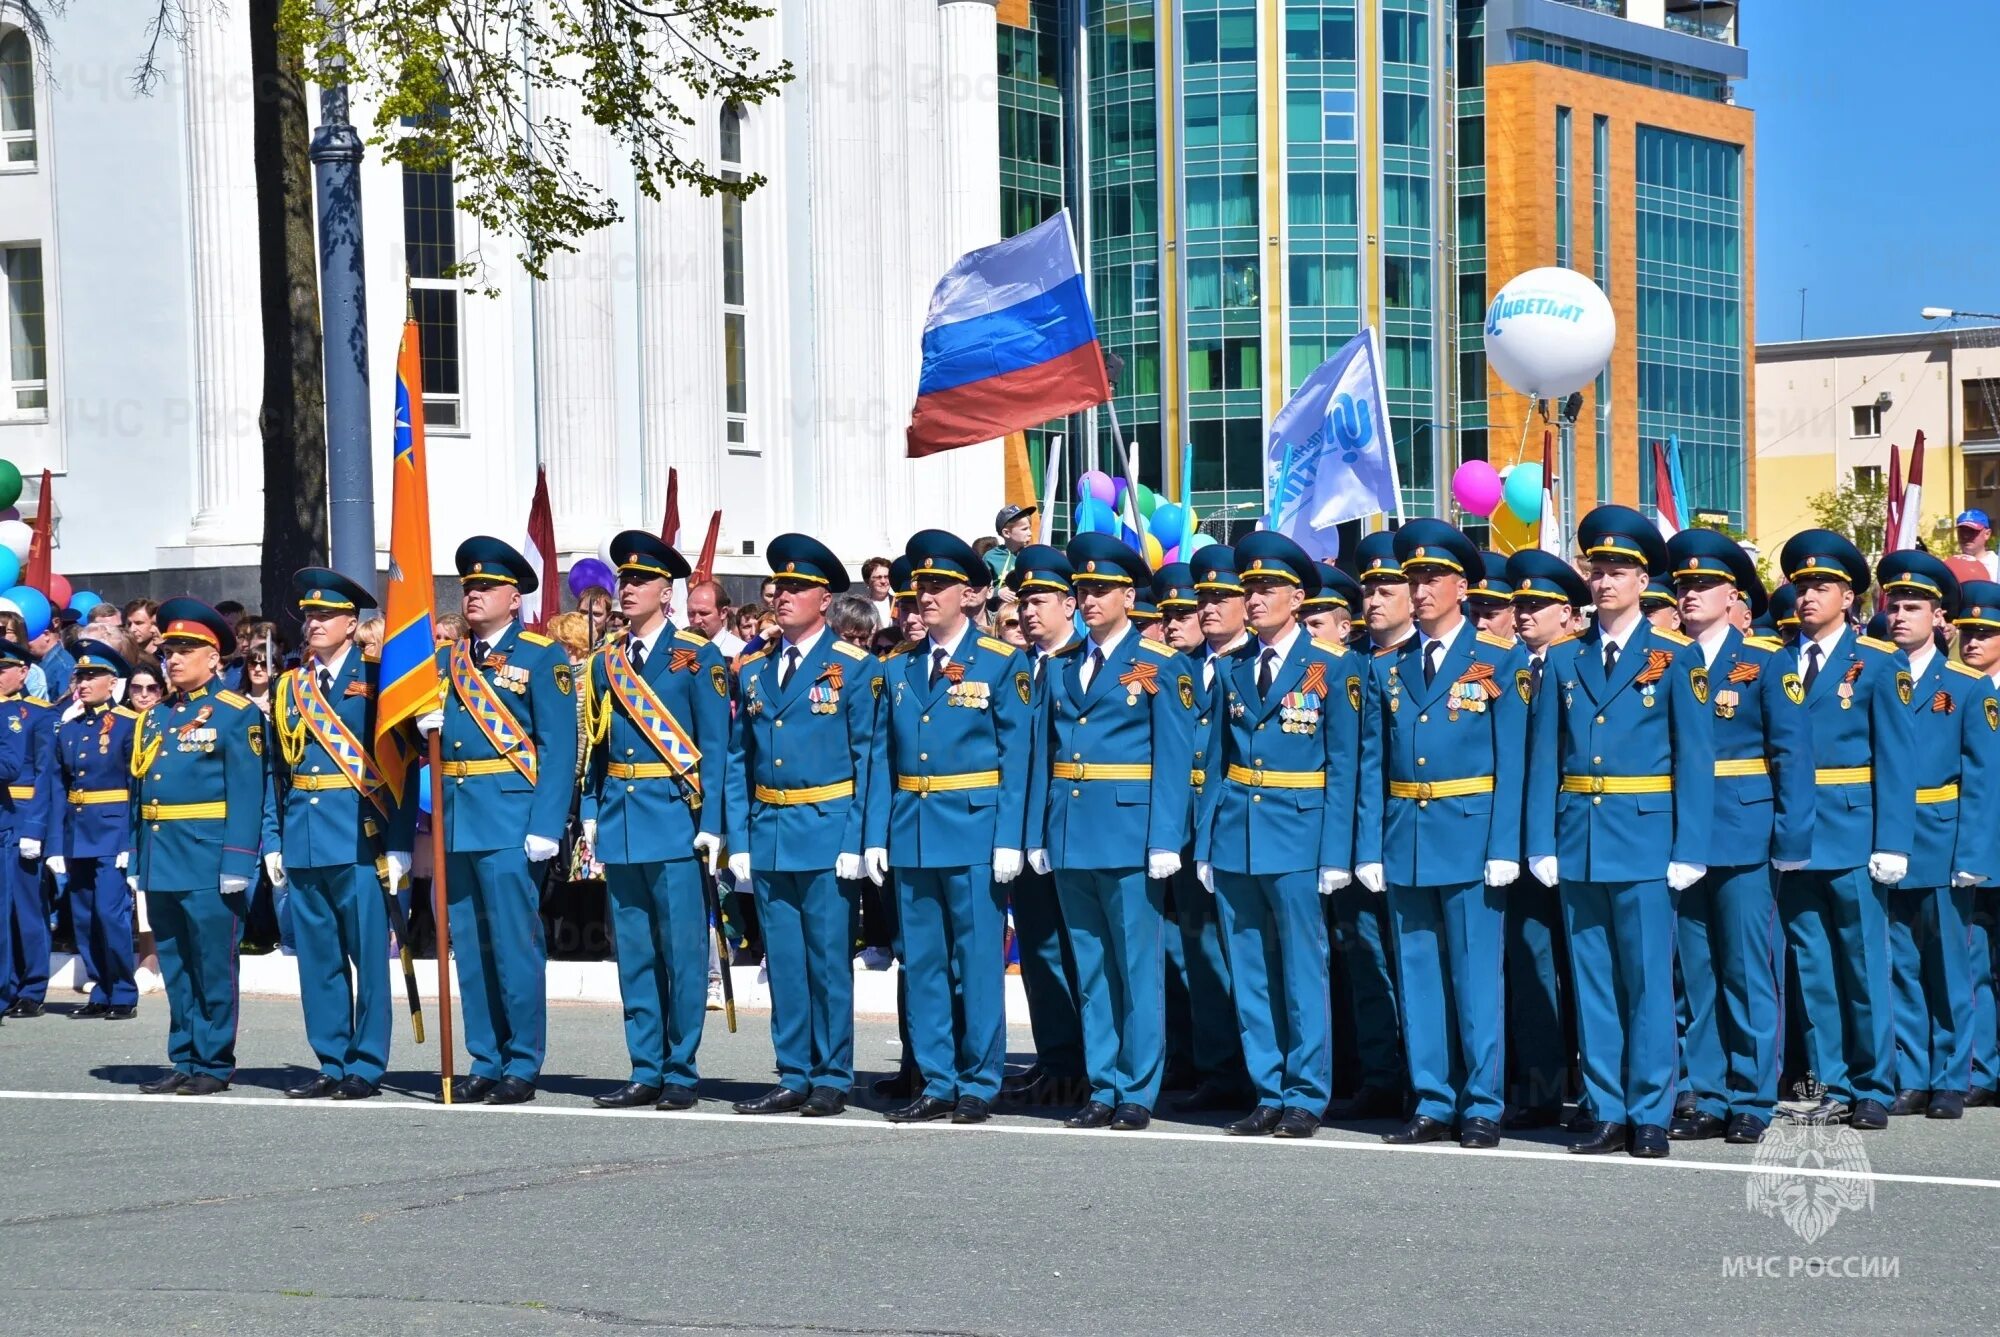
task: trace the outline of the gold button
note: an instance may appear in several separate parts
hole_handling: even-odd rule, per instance
[[[1261,803],[1261,795],[1253,795],[1252,798],[1253,803]]]
[[[629,785],[626,787],[626,791],[629,793],[635,792],[635,786]]]
[[[319,801],[318,797],[309,798],[309,805],[316,806]]]
[[[920,753],[919,758],[920,761],[928,761],[928,753]]]
[[[1419,722],[1428,722],[1428,716],[1426,712],[1425,714],[1419,714]]]
[[[1602,765],[1602,760],[1601,756],[1594,756],[1591,762],[1595,765]]]
[[[626,750],[626,755],[630,756],[634,755],[634,749],[629,747]]]
[[[1602,798],[1598,796],[1593,796],[1592,799],[1593,805],[1601,805]]]
[[[1256,727],[1257,731],[1262,731],[1266,726],[1260,722]]]
[[[159,824],[155,823],[152,827],[152,830],[157,833],[162,829]]]
[[[1595,723],[1602,726],[1606,721],[1604,716],[1600,715],[1595,718]]]
[[[462,741],[454,741],[453,745],[454,749],[462,749],[463,744]]]
[[[320,770],[319,766],[316,764],[309,768],[312,773],[317,774]]]
[[[1076,789],[1071,790],[1073,798],[1080,797],[1080,790]]]
[[[1088,716],[1079,716],[1078,721],[1079,724],[1087,724]]]
[[[1072,756],[1073,761],[1080,761],[1080,753],[1073,753]]]
[[[774,766],[781,767],[783,763],[782,759],[775,759],[774,762]]]
[[[1427,808],[1428,804],[1428,800],[1420,799],[1418,801],[1420,808]]]
[[[459,785],[464,784],[464,777],[455,777],[454,782]]]
[[[925,723],[929,723],[929,716],[926,714],[920,717],[920,722]]]
[[[1427,764],[1427,759],[1419,756],[1416,760],[1416,764],[1419,766],[1423,766]]]
[[[774,720],[774,727],[782,727],[784,722],[782,719]]]

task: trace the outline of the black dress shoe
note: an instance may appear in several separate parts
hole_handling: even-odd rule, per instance
[[[321,1073],[285,1091],[287,1098],[298,1100],[329,1098],[340,1085],[340,1080]]]
[[[1962,1118],[1965,1102],[1964,1094],[1956,1092],[1934,1092],[1931,1097],[1927,1110],[1927,1117],[1933,1119],[1955,1120]]]
[[[150,1095],[173,1094],[189,1080],[189,1075],[175,1069],[154,1080],[141,1084],[138,1089],[141,1093]]]
[[[1924,1113],[1931,1101],[1931,1093],[1926,1090],[1904,1089],[1898,1091],[1893,1102],[1889,1107],[1888,1112],[1891,1116],[1908,1116]]]
[[[1393,1145],[1408,1145],[1445,1140],[1450,1134],[1450,1125],[1420,1114],[1414,1116],[1400,1128],[1381,1137],[1382,1142]]]
[[[656,1110],[671,1112],[680,1112],[694,1108],[698,1102],[698,1097],[694,1088],[680,1085],[667,1085],[661,1088],[659,1098],[655,1105]]]
[[[6,1017],[18,1019],[28,1019],[42,1016],[44,1011],[43,1003],[23,998],[15,1001],[4,1013]]]
[[[1099,1101],[1092,1100],[1065,1121],[1064,1127],[1071,1129],[1100,1129],[1110,1126],[1116,1112],[1111,1106]]]
[[[1629,1152],[1633,1157],[1647,1159],[1664,1158],[1669,1155],[1669,1141],[1668,1130],[1658,1125],[1644,1124],[1632,1127]]]
[[[779,1086],[754,1099],[735,1103],[732,1107],[736,1113],[748,1115],[759,1115],[789,1113],[803,1106],[808,1098],[806,1092]]]
[[[848,1098],[847,1093],[839,1089],[825,1086],[818,1086],[813,1088],[799,1108],[798,1113],[804,1117],[829,1117],[838,1115],[846,1109]]]
[[[951,1122],[955,1124],[974,1124],[986,1122],[992,1113],[989,1102],[980,1098],[968,1096],[960,1096],[951,1114]]]
[[[518,1077],[508,1076],[502,1078],[486,1097],[483,1103],[497,1106],[527,1103],[535,1099],[536,1089],[533,1083]]]
[[[331,1098],[337,1101],[350,1101],[370,1099],[378,1094],[379,1086],[357,1076],[348,1076],[339,1083]]]
[[[869,1090],[875,1097],[883,1099],[909,1099],[921,1093],[922,1083],[914,1068],[904,1068],[894,1076],[875,1079]]]
[[[1973,1087],[1965,1094],[1964,1105],[1967,1108],[1990,1106],[2000,1103],[2000,1093],[1993,1088]]]
[[[1724,1142],[1736,1145],[1754,1145],[1761,1141],[1768,1127],[1767,1122],[1759,1117],[1745,1113],[1740,1113],[1730,1117]]]
[[[1676,1114],[1668,1130],[1669,1139],[1680,1141],[1694,1141],[1711,1139],[1722,1135],[1725,1130],[1725,1120],[1697,1109],[1683,1114]]]
[[[1316,1135],[1321,1123],[1320,1116],[1310,1111],[1295,1107],[1288,1107],[1283,1110],[1277,1126],[1272,1130],[1274,1137],[1284,1139],[1308,1139]]]
[[[1189,1094],[1172,1102],[1175,1112],[1188,1113],[1214,1112],[1240,1108],[1248,1097],[1241,1091],[1212,1081],[1204,1080]]]
[[[1626,1151],[1627,1147],[1627,1126],[1622,1123],[1593,1121],[1580,1139],[1569,1146],[1568,1150],[1574,1154],[1597,1155]]]
[[[467,1104],[483,1102],[499,1084],[497,1079],[480,1076],[469,1076],[458,1081],[453,1094],[455,1103]]]
[[[1857,1130],[1874,1131],[1885,1129],[1888,1125],[1889,1114],[1887,1108],[1879,1101],[1865,1099],[1856,1102],[1848,1121],[1849,1125]]]
[[[1476,1150],[1495,1149],[1499,1143],[1499,1127],[1491,1120],[1477,1115],[1462,1120],[1460,1128],[1460,1144],[1462,1148]]]
[[[1232,1135],[1245,1136],[1270,1135],[1278,1126],[1282,1118],[1282,1112],[1278,1108],[1259,1104],[1246,1116],[1228,1125],[1227,1131]]]
[[[102,1015],[105,1020],[119,1021],[134,1019],[137,1014],[137,1005],[113,1005],[107,1007]]]
[[[887,1121],[899,1123],[928,1122],[944,1118],[953,1113],[955,1106],[953,1101],[925,1094],[907,1104],[887,1111],[884,1116]]]
[[[1502,1126],[1510,1130],[1528,1130],[1552,1127],[1561,1121],[1561,1107],[1530,1107],[1510,1111],[1503,1117]]]
[[[610,1109],[634,1108],[655,1104],[661,1097],[661,1088],[653,1085],[632,1081],[613,1090],[593,1097],[593,1104],[599,1108]]]
[[[1675,1118],[1693,1114],[1698,1108],[1697,1097],[1691,1093],[1683,1092],[1676,1097],[1672,1113]]]
[[[1404,1097],[1400,1091],[1387,1087],[1363,1085],[1348,1101],[1336,1103],[1337,1117],[1348,1120],[1385,1119],[1402,1117],[1405,1107]]]
[[[227,1090],[229,1085],[228,1081],[203,1073],[197,1073],[192,1075],[175,1090],[174,1095],[196,1097],[213,1095]]]
[[[105,1004],[98,1001],[92,1001],[73,1011],[69,1014],[71,1019],[101,1018],[111,1009]]]
[[[1149,1125],[1151,1117],[1150,1111],[1137,1103],[1126,1102],[1117,1106],[1109,1126],[1114,1131],[1141,1131]]]

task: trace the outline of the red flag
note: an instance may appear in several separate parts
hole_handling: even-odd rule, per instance
[[[1898,527],[1897,546],[1899,550],[1916,548],[1920,530],[1925,446],[1923,431],[1918,430],[1913,443],[1907,480],[1900,493],[1897,514]]]
[[[50,469],[43,470],[40,488],[40,496],[29,554],[19,583],[47,594],[52,574],[52,477]]]
[[[702,583],[712,579],[714,562],[719,538],[719,531],[722,515],[719,509],[712,513],[698,561],[693,569],[691,583]]]
[[[538,632],[545,631],[547,620],[560,610],[560,599],[552,584],[559,575],[551,510],[545,471],[538,466],[536,485],[528,519],[523,555],[536,573],[539,583],[536,592],[523,595],[521,613],[523,626]]]
[[[1542,511],[1538,532],[1538,546],[1541,551],[1560,556],[1564,553],[1567,532],[1558,502],[1560,495],[1555,467],[1555,456],[1552,430],[1545,429],[1542,445]]]
[[[666,493],[665,509],[661,534],[662,541],[671,547],[677,547],[678,532],[680,527],[677,468],[670,467]]]
[[[1896,551],[1901,530],[1901,512],[1903,493],[1900,446],[1892,443],[1887,487],[1885,493],[1885,520],[1882,545],[1882,549],[1885,554]]]
[[[1671,469],[1664,445],[1656,440],[1653,444],[1656,524],[1663,538],[1670,538],[1682,528],[1682,520],[1676,508]]]

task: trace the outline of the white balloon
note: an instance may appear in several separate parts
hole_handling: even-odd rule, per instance
[[[1589,277],[1568,268],[1550,267],[1526,271],[1500,288],[1488,310],[1485,331],[1486,356],[1497,374],[1515,391],[1534,398],[1559,399],[1590,384],[1606,365],[1616,340],[1616,319],[1608,298]]]
[[[19,520],[0,521],[0,545],[13,553],[16,558],[25,563],[29,553],[33,536],[31,525]]]
[[[615,572],[618,564],[614,559],[611,552],[611,545],[614,535],[605,539],[601,545],[597,555],[607,566]]]
[[[0,612],[9,613],[20,615],[20,609],[10,600],[0,596]]]

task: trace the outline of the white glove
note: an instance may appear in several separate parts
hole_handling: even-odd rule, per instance
[[[1211,895],[1215,894],[1214,877],[1212,863],[1206,862],[1197,862],[1195,867],[1197,882]]]
[[[727,866],[732,878],[739,889],[748,890],[751,885],[751,869],[750,856],[746,853],[733,853],[729,856]],[[850,856],[842,855],[837,858],[836,870],[839,876],[848,876],[843,873],[838,873],[839,861],[844,860]]]
[[[263,864],[273,888],[283,888],[286,884],[287,878],[281,852],[277,851],[269,851],[263,857]]]
[[[581,824],[582,833],[584,841],[595,849],[598,824],[595,819],[585,819]]]
[[[136,895],[140,892],[139,879],[135,876],[127,876],[128,889]]]
[[[1968,887],[1980,885],[1987,880],[1984,874],[1961,870],[1954,873],[1952,883],[1954,887]],[[50,867],[54,867],[56,861],[53,857],[50,861]]]
[[[704,854],[708,871],[712,875],[720,868],[722,860],[722,843],[719,836],[708,833],[699,833],[694,837],[693,844],[694,849]]]
[[[66,877],[66,860],[61,855],[51,855],[45,860],[45,865],[52,874],[58,877]],[[1971,885],[1969,882],[1962,885]]]
[[[863,851],[863,867],[868,878],[877,886],[884,885],[888,870],[888,856],[885,848],[873,847]]]
[[[1052,866],[1046,849],[1030,849],[1027,854],[1027,864],[1030,870],[1038,875],[1045,876],[1050,874]]]
[[[997,848],[992,851],[991,860],[991,869],[994,882],[1004,885],[1011,882],[1017,878],[1023,867],[1022,853],[1018,850]]]
[[[1169,878],[1181,868],[1181,860],[1178,852],[1167,850],[1153,850],[1148,853],[1147,874],[1149,878],[1158,880]]]
[[[523,848],[527,858],[532,865],[547,861],[557,854],[559,847],[557,842],[531,834],[525,837]]]
[[[837,877],[844,880],[857,880],[863,876],[862,857],[857,853],[843,853],[836,856],[835,872]],[[737,856],[731,856],[731,865],[733,870]]]
[[[1676,892],[1682,891],[1696,884],[1707,871],[1707,865],[1670,861],[1667,870],[1667,881],[1670,889]]]
[[[1871,877],[1877,883],[1886,886],[1896,886],[1906,877],[1908,869],[1907,855],[1884,852],[1876,852],[1870,855],[1868,866]]]
[[[1486,885],[1497,888],[1508,886],[1518,880],[1521,870],[1519,862],[1507,860],[1489,860],[1485,862],[1484,879]]]
[[[1351,884],[1353,879],[1348,870],[1324,867],[1319,869],[1318,880],[1319,895],[1326,896]]]
[[[1529,861],[1529,871],[1536,880],[1546,887],[1553,889],[1557,886],[1559,877],[1557,857],[1552,855],[1532,857]]]
[[[223,895],[241,894],[249,889],[249,880],[243,877],[224,874],[219,877],[219,892]]]
[[[412,863],[412,854],[408,852],[388,851],[384,857],[390,874],[391,890],[401,887],[407,879]]]
[[[427,738],[441,730],[443,722],[443,711],[439,709],[427,713],[417,718],[416,726],[420,734]]]
[[[19,840],[19,854],[22,859],[32,861],[40,858],[42,853],[42,842],[38,839],[24,837]]]
[[[1354,872],[1355,880],[1371,893],[1379,895],[1384,892],[1386,883],[1384,866],[1380,863],[1372,862],[1358,865]]]
[[[115,869],[123,870],[127,868],[129,860],[129,852],[121,851],[116,856],[114,862]]]
[[[1773,870],[1780,872],[1802,871],[1807,867],[1809,860],[1786,860],[1774,858],[1770,861]]]

